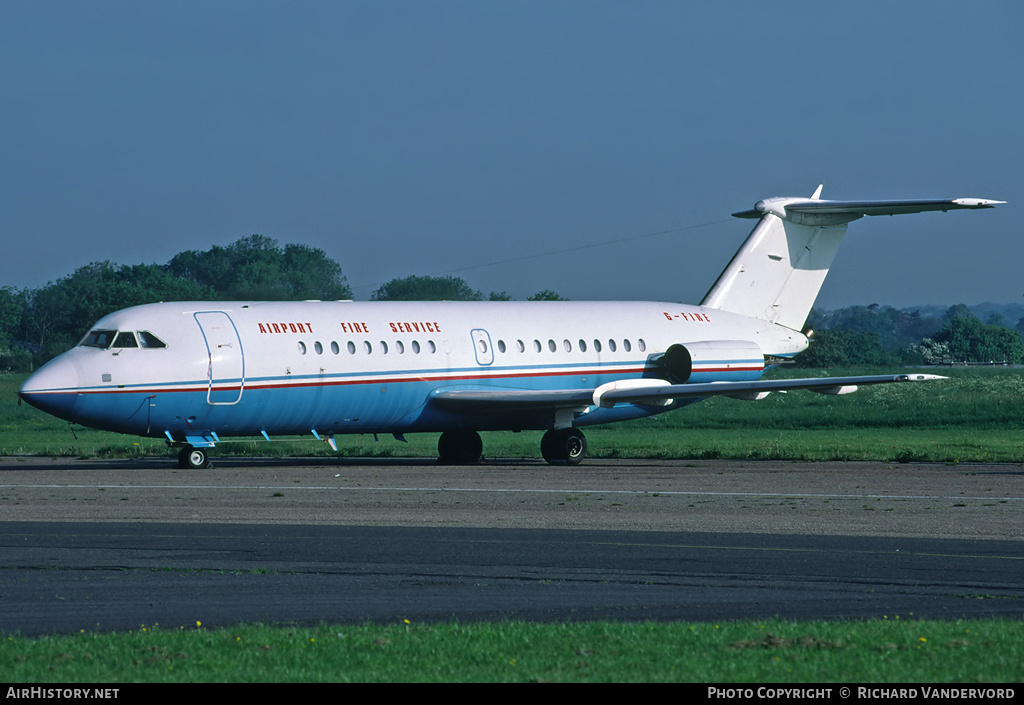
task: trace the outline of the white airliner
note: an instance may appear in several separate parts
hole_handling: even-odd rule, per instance
[[[438,448],[441,463],[471,463],[481,459],[481,430],[545,430],[540,449],[547,462],[576,464],[586,456],[586,440],[579,427],[656,415],[717,394],[756,401],[772,391],[803,389],[834,395],[855,391],[858,385],[940,379],[934,375],[908,374],[761,381],[763,370],[808,348],[809,340],[801,331],[849,222],[864,216],[990,208],[1003,202],[979,199],[887,201],[821,201],[820,186],[811,198],[770,198],[735,216],[759,221],[699,306],[641,302],[182,302],[139,305],[104,316],[75,348],[58,356],[28,378],[18,393],[26,402],[58,417],[92,427],[141,436],[165,437],[184,467],[209,467],[208,450],[226,437],[308,435],[335,445],[335,434],[363,434],[441,432]]]

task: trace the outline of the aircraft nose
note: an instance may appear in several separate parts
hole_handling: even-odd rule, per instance
[[[80,385],[77,365],[62,355],[45,364],[25,381],[18,392],[20,398],[34,407],[58,417],[73,420]]]

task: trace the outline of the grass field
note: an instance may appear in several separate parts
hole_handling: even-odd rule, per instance
[[[971,621],[917,621],[910,615],[891,615],[884,619],[860,622],[608,623],[532,623],[353,625],[303,628],[253,625],[224,629],[165,630],[143,625],[129,634],[84,634],[35,638],[6,635],[0,647],[0,669],[9,683],[254,682],[469,682],[529,682],[896,683],[1003,683],[1024,681],[1024,623],[1013,620]],[[943,382],[872,387],[840,398],[806,393],[774,394],[760,403],[717,398],[651,419],[587,430],[591,457],[923,461],[1024,463],[1024,371],[1006,368],[960,368],[938,371],[951,377]],[[71,426],[17,402],[16,391],[25,375],[4,375],[0,377],[0,454],[120,457],[171,455],[161,440],[135,438]],[[359,436],[338,438],[342,454],[350,456],[434,456],[437,434],[409,435],[409,443]],[[260,455],[331,455],[325,444],[313,441],[273,442],[249,440],[219,445],[217,454]],[[540,433],[484,433],[485,453],[490,457],[538,457]],[[872,374],[873,370],[786,371],[785,376]]]
[[[938,382],[867,387],[851,395],[836,397],[804,392],[776,394],[756,403],[724,398],[710,399],[684,409],[638,421],[586,429],[591,458],[659,458],[924,461],[945,462],[1024,462],[1024,370],[1009,368],[954,368],[937,370],[951,379]],[[162,440],[137,438],[73,426],[18,403],[15,395],[24,375],[0,375],[0,453],[84,457],[129,457],[135,455],[170,455]],[[410,434],[405,444],[383,435],[378,442],[371,436],[338,436],[341,455],[415,457],[436,455],[437,434]],[[222,443],[214,453],[218,455],[332,455],[331,449],[311,437],[307,440],[268,441],[248,439]],[[485,455],[496,458],[539,457],[540,432],[484,433]],[[814,376],[878,373],[873,370],[774,370],[774,376]]]
[[[895,616],[867,622],[773,621],[717,623],[597,622],[543,624],[515,622],[293,627],[249,625],[213,630],[202,628],[171,630],[142,626],[128,634],[83,634],[32,639],[10,636],[0,644],[0,670],[8,683],[259,682],[689,682],[718,683],[1003,683],[1024,681],[1024,642],[1021,623],[1007,620],[975,621],[919,621]]]

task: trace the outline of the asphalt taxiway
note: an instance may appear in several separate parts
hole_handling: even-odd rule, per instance
[[[215,469],[177,470],[170,459],[100,460],[1,458],[0,463],[0,632],[29,634],[162,626],[227,625],[243,621],[297,623],[453,619],[682,619],[1024,616],[1024,467],[1018,465],[740,462],[736,461],[595,461],[573,468],[557,468],[535,461],[491,461],[472,467],[444,467],[431,460],[302,459],[218,459]]]

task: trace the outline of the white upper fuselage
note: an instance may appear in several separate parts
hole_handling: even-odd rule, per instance
[[[592,302],[181,302],[139,306],[112,313],[93,325],[93,331],[132,332],[138,344],[147,332],[166,347],[81,345],[54,359],[29,379],[20,392],[28,401],[58,416],[95,427],[180,441],[190,438],[259,434],[405,432],[451,428],[551,428],[551,414],[496,414],[483,418],[455,418],[427,404],[438,391],[465,389],[536,390],[586,390],[617,380],[656,376],[656,362],[671,345],[709,341],[747,341],[766,356],[790,357],[807,347],[807,338],[798,332],[754,318],[696,306],[667,303]],[[763,355],[747,356],[752,359],[694,359],[692,381],[758,379],[764,367]],[[667,408],[628,404],[614,409],[586,409],[574,423],[584,425],[658,413]]]

